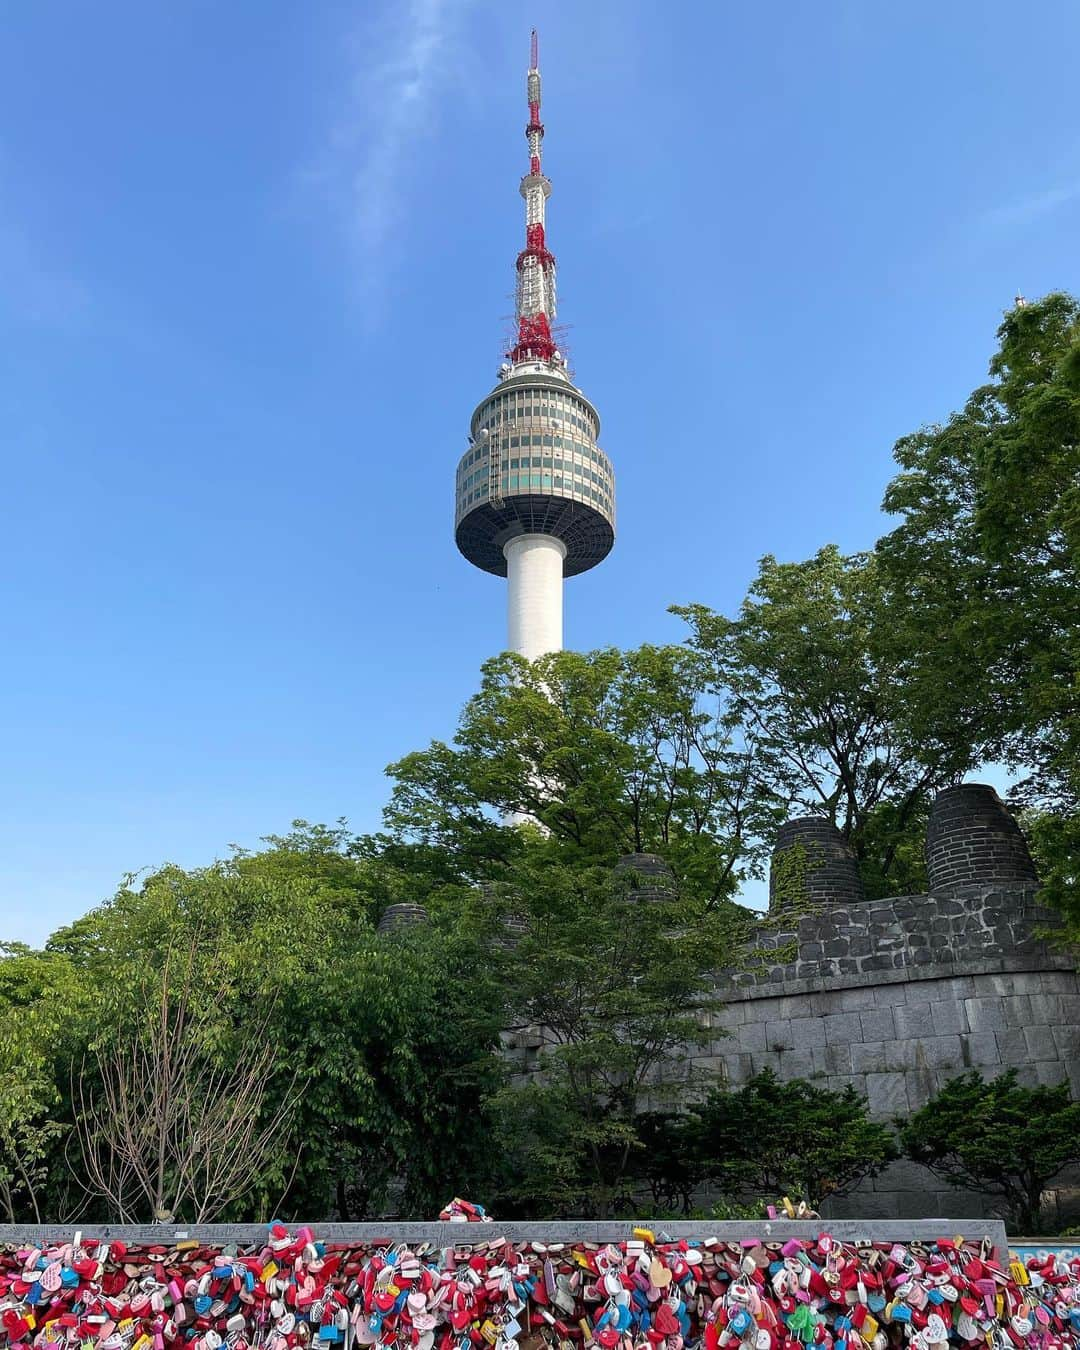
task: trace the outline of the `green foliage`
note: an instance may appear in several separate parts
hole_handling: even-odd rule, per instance
[[[828,1196],[845,1193],[865,1177],[874,1176],[898,1154],[888,1127],[868,1119],[866,1103],[850,1085],[838,1093],[799,1079],[782,1084],[771,1070],[763,1070],[737,1090],[714,1089],[694,1111],[686,1129],[702,1175],[717,1183],[726,1194],[738,1197],[748,1193],[772,1198],[786,1193],[816,1207]]]
[[[1076,845],[1080,832],[1080,724],[1077,673],[1080,666],[1080,302],[1061,293],[1010,311],[998,331],[1000,346],[990,364],[990,382],[974,391],[962,411],[899,441],[894,454],[902,470],[886,491],[885,508],[903,519],[879,544],[877,553],[888,582],[890,620],[908,654],[900,670],[908,696],[907,723],[911,739],[933,745],[937,727],[952,726],[967,739],[979,760],[1004,759],[1024,777],[1014,799],[1041,818],[1039,846],[1050,894],[1077,913]]]
[[[50,953],[37,952],[16,943],[0,946],[0,1203],[7,1223],[30,1214],[36,1221],[46,1213],[41,1201],[45,1193],[50,1161],[61,1147],[69,1125],[56,1116],[61,1100],[62,1068],[79,1042],[78,1030],[92,1008],[91,992],[82,987],[66,958]]]
[[[113,1217],[103,1196],[85,1198],[73,1179],[81,1170],[72,1136],[74,1086],[91,1095],[102,1086],[97,1066],[110,1046],[136,1037],[139,1009],[151,1005],[171,952],[193,950],[193,998],[203,1011],[198,1032],[223,1075],[251,1053],[248,1036],[266,1037],[272,1052],[264,1100],[269,1113],[287,1092],[298,1091],[299,1103],[289,1141],[266,1158],[253,1195],[221,1210],[222,1219],[274,1212],[362,1217],[383,1212],[391,1192],[423,1214],[487,1170],[485,1105],[503,1078],[497,1050],[503,996],[479,956],[482,941],[467,919],[443,914],[431,929],[389,941],[376,940],[372,923],[380,885],[371,885],[371,863],[351,854],[353,841],[304,826],[268,849],[190,872],[172,866],[123,886],[113,899],[54,936],[45,954],[11,953],[0,965],[0,1037],[19,1035],[10,1054],[40,1073],[24,1090],[15,1076],[6,1077],[11,1130],[47,1127],[57,1138],[0,1140],[0,1167],[16,1174],[3,1151],[17,1148],[24,1171],[38,1167],[43,1147],[49,1164],[44,1209],[55,1215],[78,1210],[87,1217]],[[33,1208],[24,1181],[14,1199],[21,1216]],[[17,1088],[39,1115],[18,1111]]]
[[[908,734],[902,669],[905,657],[889,622],[880,567],[874,555],[844,556],[833,546],[800,563],[780,563],[766,556],[737,618],[729,619],[697,604],[673,609],[690,623],[690,646],[704,660],[710,687],[724,703],[726,725],[752,752],[757,776],[777,795],[803,812],[825,815],[836,824],[857,854],[869,896],[922,890],[924,879],[918,835],[932,793],[956,779],[971,762],[970,748],[963,737],[939,726],[935,741],[921,741]]]
[[[530,663],[510,653],[485,664],[481,689],[464,710],[453,746],[439,742],[390,766],[394,790],[386,816],[393,838],[445,850],[457,860],[460,877],[497,879],[524,849],[575,866],[609,865],[631,852],[656,852],[669,862],[685,891],[714,904],[731,895],[742,873],[759,874],[765,839],[776,825],[784,804],[756,774],[754,756],[733,742],[698,655],[686,648],[645,646],[631,652],[557,653]],[[545,833],[531,837],[501,828],[496,817],[516,814],[534,820]]]
[[[544,856],[518,869],[512,885],[500,887],[496,903],[514,918],[517,936],[504,956],[512,1024],[536,1029],[542,1040],[539,1070],[526,1085],[511,1084],[499,1099],[508,1153],[516,1158],[516,1175],[505,1200],[532,1213],[607,1213],[631,1201],[642,1142],[638,1130],[644,1105],[676,1107],[693,1084],[688,1060],[693,1046],[707,1037],[702,1018],[715,1004],[711,974],[732,957],[730,930],[722,911],[677,897],[643,900],[633,893],[641,878],[603,868],[578,869],[552,864]]]
[[[810,906],[808,898],[808,881],[811,874],[821,863],[820,849],[809,850],[801,840],[773,858],[770,875],[770,903],[788,915],[799,916],[807,912]]]
[[[1080,1103],[1070,1102],[1069,1085],[1020,1088],[1015,1069],[988,1082],[975,1070],[952,1079],[928,1104],[899,1125],[902,1145],[910,1157],[926,1165],[952,1185],[1000,1198],[1007,1219],[1023,1233],[1037,1232],[1043,1190],[1064,1167],[1080,1161]]]

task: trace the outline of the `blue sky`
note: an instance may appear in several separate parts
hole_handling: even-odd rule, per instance
[[[800,559],[830,540],[854,550],[874,541],[895,438],[950,411],[983,376],[999,317],[1015,293],[1079,288],[1080,120],[1070,76],[1080,56],[1080,10],[1068,3],[759,4],[552,0],[538,7],[478,0],[189,0],[183,4],[42,0],[6,7],[0,61],[0,403],[4,429],[3,556],[6,656],[0,676],[0,936],[35,941],[111,893],[122,874],[170,860],[193,866],[303,818],[377,826],[389,760],[450,732],[484,658],[502,645],[503,584],[467,566],[451,542],[452,478],[472,408],[492,384],[511,307],[512,263],[520,244],[528,28],[540,26],[551,244],[559,260],[561,311],[579,384],[598,406],[618,478],[619,537],[607,563],[567,585],[567,644],[578,648],[678,638],[670,602],[737,606],[762,553]]]

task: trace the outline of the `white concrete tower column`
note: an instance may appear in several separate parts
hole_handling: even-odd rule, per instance
[[[563,646],[563,564],[567,551],[563,542],[554,536],[538,533],[525,533],[512,538],[502,548],[507,564],[508,598],[508,648],[531,660],[548,653],[561,650]]]

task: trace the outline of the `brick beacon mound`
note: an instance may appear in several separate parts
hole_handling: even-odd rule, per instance
[[[930,1224],[880,1224],[849,1233],[850,1224],[763,1222],[758,1225],[674,1225],[670,1236],[623,1223],[488,1226],[483,1238],[471,1224],[330,1225],[321,1241],[307,1228],[118,1229],[94,1237],[37,1231],[37,1239],[17,1239],[13,1230],[0,1230],[0,1345],[64,1346],[76,1350],[220,1350],[293,1350],[310,1345],[373,1345],[433,1350],[491,1346],[496,1350],[575,1350],[598,1345],[603,1350],[797,1350],[814,1344],[828,1350],[930,1350],[948,1344],[1039,1350],[1072,1350],[1080,1344],[1080,1258],[1039,1257],[1009,1263],[1000,1223],[988,1237],[966,1224],[959,1235],[934,1234]]]
[[[735,1085],[768,1066],[783,1079],[806,1078],[836,1090],[850,1083],[867,1097],[874,1117],[887,1120],[919,1108],[952,1077],[970,1067],[988,1076],[1013,1067],[1023,1085],[1069,1082],[1080,1096],[1080,984],[1073,960],[1049,940],[1061,919],[1037,901],[1038,881],[1023,834],[992,787],[966,783],[939,793],[928,821],[927,854],[930,894],[866,901],[850,851],[830,822],[812,818],[790,821],[779,833],[772,866],[770,917],[755,939],[761,959],[752,970],[732,973],[722,981],[727,1008],[714,1020],[731,1035],[712,1043],[709,1063]],[[832,1201],[832,1212],[868,1218],[987,1213],[988,1198],[948,1188],[917,1164],[900,1161],[844,1199]],[[1058,1197],[1062,1211],[1074,1208],[1077,1191],[1067,1178]]]

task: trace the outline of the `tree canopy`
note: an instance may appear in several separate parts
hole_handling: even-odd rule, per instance
[[[1013,797],[1030,811],[1048,892],[1078,915],[1075,860],[1080,839],[1080,710],[1077,694],[1080,644],[1080,305],[1073,297],[1056,293],[1009,311],[998,331],[999,346],[990,363],[990,377],[947,422],[923,428],[898,442],[895,452],[901,471],[887,489],[884,508],[902,519],[878,544],[877,553],[890,587],[889,613],[908,653],[902,669],[912,736],[931,743],[934,725],[951,725],[968,739],[977,760],[1004,758],[1021,779]]]

